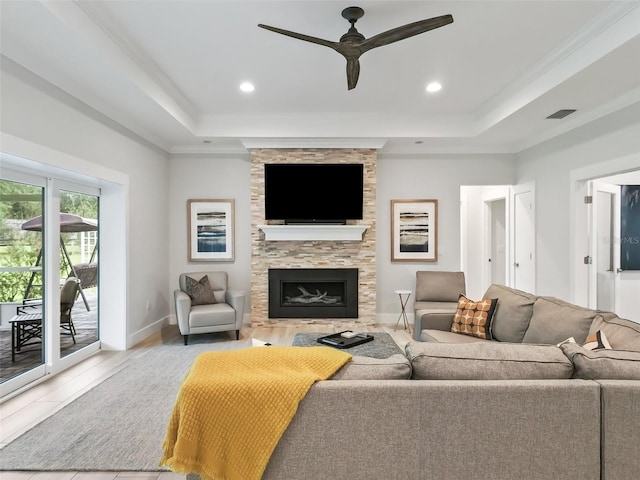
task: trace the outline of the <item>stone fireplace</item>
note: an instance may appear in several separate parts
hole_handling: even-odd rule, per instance
[[[306,325],[310,323],[332,325],[343,323],[351,328],[374,325],[376,321],[376,172],[377,153],[375,149],[338,148],[333,149],[251,149],[251,212],[252,222],[251,235],[252,255],[251,278],[251,326],[277,326]],[[266,221],[264,209],[264,163],[318,163],[359,163],[364,165],[363,220],[349,221],[348,225],[366,225],[367,229],[360,240],[333,239],[277,240],[267,240],[259,225],[277,225],[278,222]],[[348,290],[349,299],[355,294],[357,299],[355,314],[352,310],[339,312],[329,308],[314,312],[300,310],[299,306],[285,309],[286,314],[279,313],[274,317],[270,307],[270,270],[298,270],[302,269],[353,269],[357,270],[355,291]],[[327,290],[327,296],[342,297],[320,281],[320,285],[301,286],[311,294],[319,289],[321,295]],[[292,298],[302,293],[294,281],[293,290],[285,294]]]
[[[268,275],[269,281],[269,318],[358,318],[358,269],[353,268],[343,269],[314,269],[269,269]]]

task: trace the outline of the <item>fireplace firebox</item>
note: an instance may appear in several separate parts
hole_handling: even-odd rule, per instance
[[[358,318],[358,268],[346,268],[344,269],[269,269],[268,273],[269,293],[269,318]]]

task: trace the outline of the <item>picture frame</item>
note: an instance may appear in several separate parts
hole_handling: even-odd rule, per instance
[[[436,262],[438,258],[438,199],[419,199],[403,200],[391,200],[391,262]]]
[[[235,203],[233,199],[188,199],[187,204],[188,236],[188,261],[208,261],[233,262],[235,255],[235,238],[234,211]]]

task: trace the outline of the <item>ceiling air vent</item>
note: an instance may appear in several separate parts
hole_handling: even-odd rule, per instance
[[[577,111],[574,109],[561,109],[545,118],[550,119],[562,119]]]

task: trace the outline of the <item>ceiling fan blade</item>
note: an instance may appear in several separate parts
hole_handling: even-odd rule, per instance
[[[258,27],[265,29],[284,35],[301,40],[329,47],[335,49],[338,42],[335,42],[319,38],[286,30],[262,24],[258,24]]]
[[[419,21],[392,29],[381,33],[367,39],[362,42],[359,47],[361,54],[371,49],[393,43],[449,24],[453,22],[453,16],[449,14]]]
[[[360,70],[360,64],[358,58],[354,57],[346,57],[347,61],[346,71],[347,75],[348,91],[356,87],[358,81]]]

